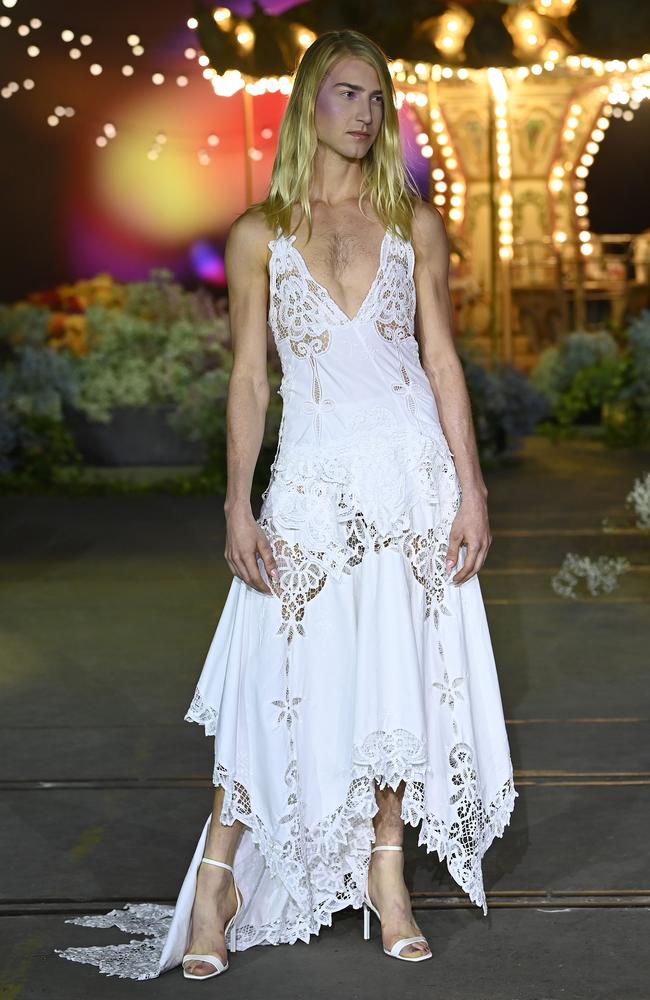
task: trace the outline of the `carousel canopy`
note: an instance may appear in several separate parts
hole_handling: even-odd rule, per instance
[[[564,55],[582,54],[609,59],[628,59],[639,55],[650,39],[650,4],[636,0],[457,0],[451,4],[437,0],[410,0],[407,6],[386,0],[328,0],[311,0],[272,16],[255,2],[252,15],[243,20],[232,10],[197,0],[195,11],[200,42],[218,74],[232,69],[256,78],[292,73],[304,48],[322,32],[344,28],[357,30],[372,37],[392,59],[453,65],[477,69],[490,66],[507,67],[531,63],[543,58],[549,46]]]

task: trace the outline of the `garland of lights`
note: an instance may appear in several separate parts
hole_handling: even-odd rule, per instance
[[[551,167],[547,186],[554,201],[563,195],[567,184],[573,189],[574,222],[583,255],[593,253],[588,218],[586,179],[612,116],[630,120],[641,102],[650,98],[650,53],[626,60],[602,60],[586,55],[567,54],[567,44],[555,38],[549,39],[545,21],[566,18],[576,0],[535,0],[533,5],[510,6],[503,18],[521,57],[539,52],[542,61],[510,68],[489,67],[482,69],[400,60],[389,61],[389,69],[395,83],[398,110],[405,102],[418,108],[429,107],[429,131],[420,131],[415,138],[423,158],[431,160],[432,200],[440,209],[446,208],[449,221],[458,227],[464,219],[466,184],[435,88],[442,80],[482,84],[487,80],[495,105],[498,179],[499,254],[502,260],[512,259],[513,247],[511,164],[508,113],[509,82],[558,72],[570,76],[604,78],[601,105],[595,125],[581,151],[571,148],[584,106],[574,101],[567,110],[561,134],[562,145]],[[291,94],[291,75],[252,77],[233,68],[218,73],[201,47],[187,46],[182,55],[220,97],[231,97],[243,89],[253,97],[268,93]],[[458,55],[474,21],[467,9],[455,7],[432,19],[431,43],[450,56]],[[249,23],[235,17],[226,6],[212,9],[215,26],[224,33],[231,33],[243,53],[255,45],[255,33]],[[72,60],[78,62],[93,43],[92,36],[65,28],[58,33]],[[36,17],[15,26],[19,38],[29,40],[25,53],[34,60],[40,53],[40,47],[30,39],[43,27],[42,19]],[[120,67],[125,79],[135,76],[134,62],[146,53],[139,34],[129,33],[126,38],[133,59]],[[183,89],[191,82],[187,72],[170,77],[157,70],[151,74],[151,83],[159,88],[172,80]],[[73,106],[55,105],[45,120],[51,128],[76,115]],[[199,164],[207,167],[212,161],[210,152],[220,144],[219,135],[211,133],[196,154]],[[299,24],[292,25],[297,51],[302,52],[316,39],[313,31]],[[104,148],[119,134],[115,123],[105,122],[95,140],[98,149]],[[167,133],[158,131],[145,155],[155,163],[168,141]],[[22,87],[15,81],[9,81],[0,90],[1,97],[11,99]],[[87,67],[91,76],[100,77],[104,66],[94,61]],[[568,238],[563,229],[553,231],[555,244],[562,245]],[[21,85],[25,92],[35,90],[35,79],[26,76]],[[262,159],[262,151],[252,146],[246,153],[253,161]],[[1,15],[0,28],[7,29],[14,25],[11,16]],[[196,17],[190,17],[186,25],[195,32],[200,25]],[[6,9],[15,8],[19,0],[1,0]],[[271,129],[264,129],[263,138],[271,138]]]

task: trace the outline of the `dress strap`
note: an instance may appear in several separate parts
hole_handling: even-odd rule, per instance
[[[275,237],[270,240],[267,244],[268,248],[272,251],[274,250],[275,246],[280,240],[282,237],[282,231],[281,227],[277,224],[275,231]]]

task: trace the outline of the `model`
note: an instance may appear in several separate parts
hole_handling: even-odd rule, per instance
[[[485,851],[509,822],[516,795],[496,668],[478,576],[491,543],[486,490],[480,469],[467,389],[453,339],[448,282],[449,246],[440,212],[420,198],[403,161],[394,89],[385,55],[370,39],[352,30],[321,34],[302,57],[283,119],[268,197],[234,221],[225,252],[234,361],[228,400],[227,562],[235,576],[186,717],[215,738],[214,800],[173,911],[138,905],[114,913],[107,920],[140,931],[163,920],[165,932],[148,941],[105,949],[69,949],[59,954],[117,975],[147,978],[181,965],[187,978],[210,978],[228,969],[228,953],[263,944],[306,942],[345,907],[363,908],[366,939],[371,911],[380,919],[383,950],[388,956],[415,962],[431,958],[432,949],[413,916],[403,873],[403,824],[419,827],[418,845],[445,861],[455,882],[487,913],[481,863]],[[267,321],[281,357],[283,412],[277,451],[259,517],[251,512],[251,486],[268,408]]]

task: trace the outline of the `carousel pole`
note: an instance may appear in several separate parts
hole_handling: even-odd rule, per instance
[[[499,359],[498,329],[497,322],[497,227],[498,223],[495,196],[495,159],[494,155],[495,129],[492,89],[488,81],[487,87],[488,105],[488,168],[489,190],[490,228],[490,261],[489,265],[490,295],[490,335],[492,362],[493,364]]]
[[[580,230],[577,224],[577,219],[574,214],[573,230],[574,234],[575,276],[574,307],[573,312],[573,330],[580,330],[584,329],[586,318],[584,281],[584,260],[581,248],[581,243],[579,238]]]
[[[245,152],[245,196],[246,206],[249,207],[253,201],[253,189],[252,160],[250,155],[250,151],[254,144],[253,121],[253,99],[252,94],[248,91],[246,85],[242,90],[244,128]]]

